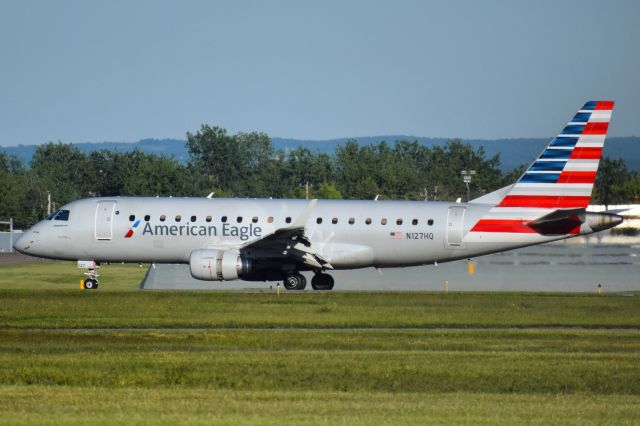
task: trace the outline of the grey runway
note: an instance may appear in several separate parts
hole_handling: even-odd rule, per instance
[[[372,268],[347,271],[331,271],[337,283],[333,291],[445,291],[476,291],[571,292],[598,292],[598,285],[604,293],[640,292],[640,244],[634,239],[612,244],[602,244],[595,238],[588,242],[577,240],[529,247],[509,252],[493,254],[473,259],[473,274],[470,274],[467,260],[428,266],[385,269],[379,272]],[[141,288],[148,289],[185,290],[238,290],[243,289],[276,290],[277,282],[244,282],[240,281],[220,282],[199,281],[190,277],[188,265],[157,265],[151,268]],[[311,273],[306,273],[307,279],[311,279]]]

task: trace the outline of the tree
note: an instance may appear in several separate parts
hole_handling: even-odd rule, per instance
[[[313,192],[314,198],[327,199],[341,199],[342,195],[335,185],[330,183],[325,183],[320,184],[317,190]]]
[[[266,133],[257,132],[239,133],[231,137],[238,146],[238,178],[229,184],[229,189],[236,195],[259,197],[278,196],[279,192],[280,169],[282,162],[281,153],[275,154],[270,138]]]
[[[95,184],[96,177],[87,156],[71,144],[55,143],[51,142],[37,147],[31,162],[31,170],[42,186],[43,192],[49,191],[54,201],[59,205],[90,195],[91,189]]]
[[[324,184],[329,184],[333,179],[333,166],[331,158],[326,154],[313,152],[306,148],[301,147],[290,151],[286,157],[286,161],[280,165],[282,181],[286,183],[288,190],[284,189],[284,195],[300,197],[305,197],[305,192],[304,188],[308,183],[312,190],[316,190]]]
[[[603,157],[600,162],[592,196],[592,203],[605,205],[614,204],[622,204],[630,201],[629,195],[625,194],[624,186],[634,179],[634,174],[627,169],[626,162],[622,159],[617,159],[613,160],[608,157]]]
[[[123,195],[176,196],[195,195],[194,187],[191,183],[187,169],[172,158],[143,153],[136,150],[130,153],[123,153],[122,160],[126,171],[123,177],[123,187],[121,193]]]
[[[236,186],[236,183],[241,176],[240,151],[237,143],[232,136],[228,135],[226,129],[204,125],[194,134],[187,132],[187,147],[190,159],[188,164],[197,182],[200,191],[221,190],[230,191],[232,186]]]
[[[274,151],[269,137],[264,133],[257,132],[228,135],[226,130],[219,127],[202,125],[200,130],[194,134],[187,132],[187,147],[190,155],[189,166],[197,180],[199,189],[203,192],[210,191],[237,196],[268,196],[272,194],[274,189],[278,187],[281,159]]]
[[[25,194],[24,181],[25,172],[24,167],[18,158],[0,151],[0,219],[5,220],[13,217],[17,224],[23,222],[21,207],[22,200]]]

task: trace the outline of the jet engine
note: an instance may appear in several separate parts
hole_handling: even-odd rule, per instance
[[[221,250],[200,249],[192,252],[190,256],[190,271],[192,276],[197,279],[211,281],[234,280],[249,273],[251,269],[251,264],[250,260],[243,257],[236,252]]]

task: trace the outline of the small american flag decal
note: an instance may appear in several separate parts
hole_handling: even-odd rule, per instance
[[[392,239],[402,239],[402,232],[391,232],[390,235]]]

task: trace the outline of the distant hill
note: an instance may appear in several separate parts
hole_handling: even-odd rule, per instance
[[[499,153],[503,170],[510,170],[522,164],[529,164],[544,148],[548,143],[550,139],[540,138],[524,138],[522,139],[507,139],[489,140],[475,139],[463,140],[474,148],[483,147],[488,157]],[[146,153],[162,154],[176,158],[179,162],[185,162],[189,159],[184,140],[172,139],[145,139],[134,143],[112,142],[90,143],[78,143],[74,145],[84,152],[96,151],[105,149],[121,152],[127,152],[136,149]],[[640,137],[612,137],[607,139],[605,146],[604,154],[612,158],[623,158],[630,169],[640,171]],[[351,138],[345,138],[326,140],[304,140],[281,138],[272,138],[272,143],[276,149],[290,150],[300,147],[305,147],[314,151],[333,154],[337,146],[342,145]],[[361,144],[373,144],[382,141],[393,143],[398,140],[418,141],[421,145],[430,146],[443,145],[447,139],[443,138],[432,138],[398,135],[363,137],[354,138]],[[36,145],[20,145],[15,147],[0,147],[3,151],[21,158],[27,165],[36,149]]]

